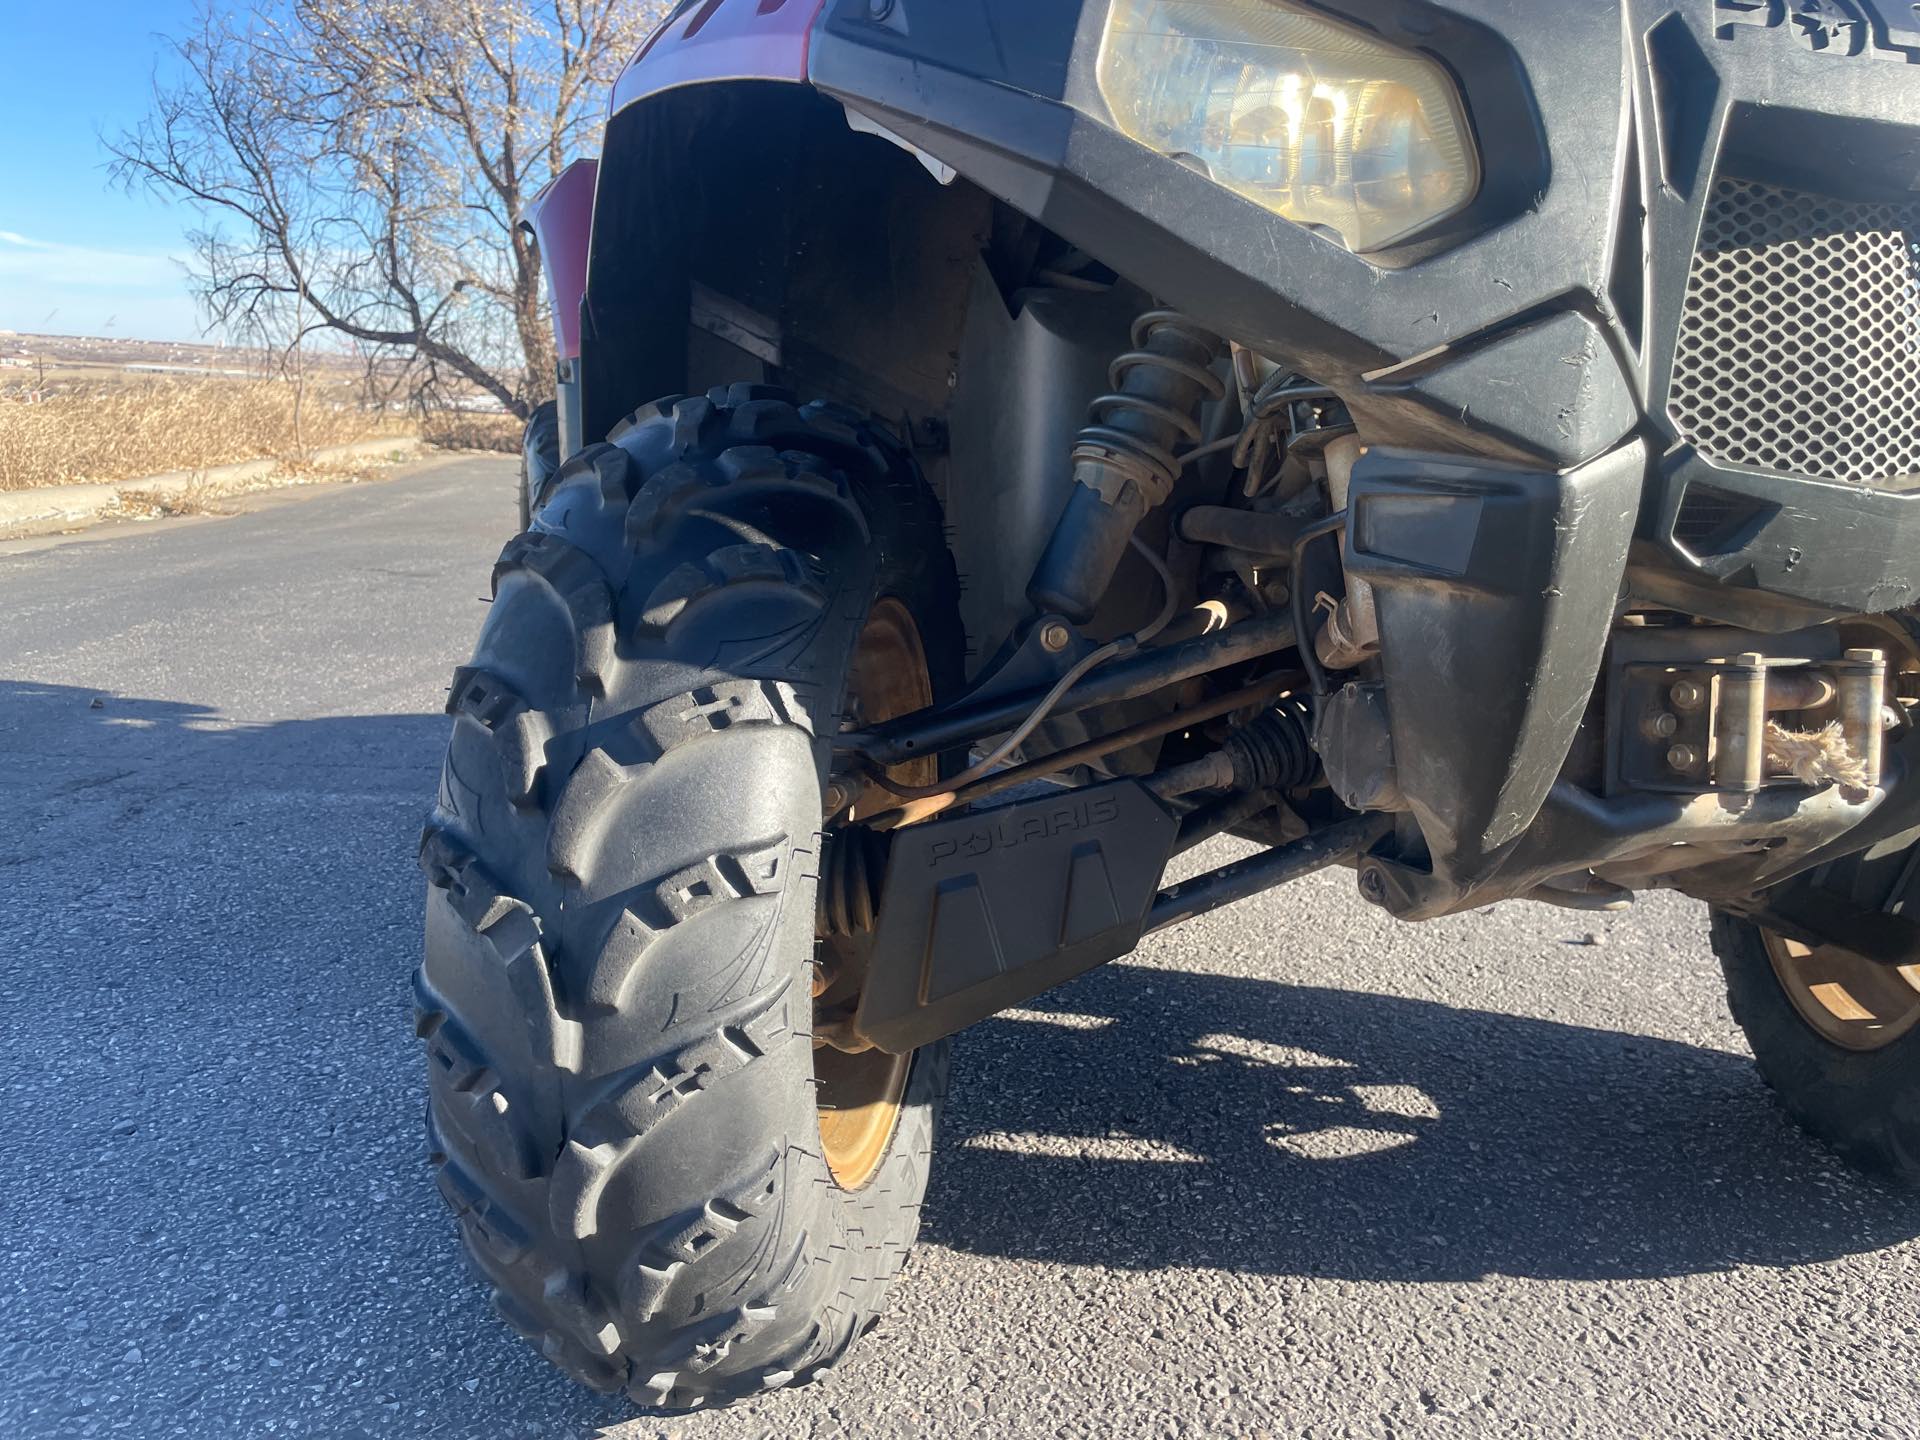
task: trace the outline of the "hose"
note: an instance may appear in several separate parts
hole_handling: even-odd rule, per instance
[[[1165,600],[1157,617],[1141,630],[1106,643],[1070,668],[1025,717],[989,754],[956,775],[928,786],[908,786],[892,781],[882,773],[871,773],[869,777],[883,788],[904,799],[921,799],[948,794],[983,777],[1007,759],[1050,714],[1061,699],[1092,670],[1112,659],[1136,651],[1157,636],[1172,621],[1177,608],[1176,587],[1165,561],[1135,535],[1129,545],[1156,570]]]

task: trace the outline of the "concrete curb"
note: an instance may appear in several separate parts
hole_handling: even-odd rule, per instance
[[[179,471],[111,483],[56,486],[0,493],[0,539],[21,539],[73,530],[96,522],[123,494],[134,492],[149,495],[180,494],[199,487],[215,490],[272,475],[285,463],[276,457],[198,470]],[[423,447],[417,437],[398,437],[325,448],[312,453],[315,462],[326,463],[390,456],[411,457]]]

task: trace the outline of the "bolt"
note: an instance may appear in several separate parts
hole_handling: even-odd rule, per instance
[[[868,9],[870,18],[875,21],[885,21],[890,17],[895,7],[896,0],[869,0]]]
[[[832,816],[847,808],[852,798],[847,786],[839,780],[829,781],[824,800],[825,815]]]
[[[1071,642],[1072,633],[1069,627],[1062,621],[1048,621],[1042,628],[1040,639],[1043,648],[1050,652],[1057,653],[1065,650]]]
[[[1363,897],[1373,904],[1384,904],[1386,899],[1386,883],[1383,875],[1377,866],[1366,866],[1361,869],[1358,878],[1359,888]]]
[[[1877,665],[1884,661],[1884,653],[1878,649],[1864,648],[1847,649],[1842,656],[1845,661],[1856,664]]]
[[[1682,680],[1672,687],[1670,695],[1673,704],[1679,709],[1690,710],[1698,708],[1706,698],[1705,689],[1699,682],[1692,680]]]
[[[1650,737],[1658,739],[1670,738],[1677,732],[1679,721],[1677,716],[1670,712],[1660,712],[1646,717],[1645,728]]]
[[[1670,767],[1679,771],[1689,771],[1695,768],[1699,760],[1699,752],[1694,746],[1686,744],[1676,744],[1667,751],[1667,760]]]

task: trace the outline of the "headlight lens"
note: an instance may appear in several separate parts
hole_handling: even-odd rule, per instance
[[[1121,132],[1160,153],[1199,161],[1216,181],[1293,222],[1327,228],[1353,251],[1376,250],[1460,210],[1474,194],[1479,174],[1462,107],[1446,72],[1425,57],[1398,50],[1356,29],[1267,0],[1114,0],[1098,59],[1098,86]]]

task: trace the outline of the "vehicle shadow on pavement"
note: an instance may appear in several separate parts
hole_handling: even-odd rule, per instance
[[[421,1055],[411,1033],[408,976],[419,955],[422,884],[412,860],[447,732],[440,715],[348,715],[235,725],[204,707],[0,680],[0,881],[10,903],[0,1007],[0,1087],[9,1117],[0,1209],[9,1280],[0,1292],[0,1433],[31,1437],[94,1434],[552,1437],[619,1424],[632,1408],[576,1389],[495,1318],[465,1267],[424,1158]],[[1122,964],[959,1038],[954,1095],[926,1212],[926,1239],[966,1252],[1139,1268],[1189,1266],[1364,1278],[1653,1275],[1824,1259],[1920,1234],[1920,1206],[1852,1178],[1777,1118],[1745,1059],[1680,1044],[1405,999]]]
[[[1050,1261],[1139,1268],[1202,1267],[1367,1280],[1460,1280],[1492,1273],[1573,1279],[1672,1276],[1752,1264],[1786,1266],[1877,1249],[1920,1235],[1920,1198],[1856,1175],[1796,1129],[1773,1104],[1747,1057],[1658,1039],[1403,998],[1122,964],[1109,967],[959,1037],[953,1091],[925,1213],[923,1237],[960,1250]]]
[[[423,1056],[412,1032],[409,976],[419,957],[424,883],[413,861],[449,725],[438,713],[348,715],[235,724],[205,706],[0,679],[0,882],[10,922],[0,944],[0,1090],[8,1162],[0,1175],[0,1436],[56,1440],[102,1432],[161,1437],[577,1436],[632,1418],[632,1406],[575,1387],[499,1321],[465,1263],[425,1157]],[[314,705],[337,698],[339,679],[315,675]]]

